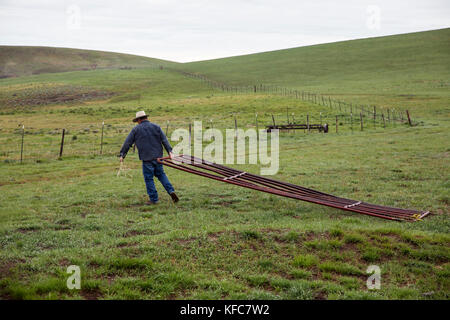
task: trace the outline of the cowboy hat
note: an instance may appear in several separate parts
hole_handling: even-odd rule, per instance
[[[136,117],[131,121],[136,122],[137,122],[138,119],[143,117],[147,117],[147,114],[146,116],[145,111],[140,111],[136,113]]]

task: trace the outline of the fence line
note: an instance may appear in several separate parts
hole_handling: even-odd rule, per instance
[[[0,161],[8,163],[23,162],[27,160],[35,160],[39,162],[45,159],[61,159],[67,157],[84,157],[117,155],[128,133],[135,125],[118,125],[112,126],[103,121],[87,133],[83,128],[66,128],[58,129],[58,133],[42,133],[41,129],[32,130],[18,129],[5,139],[0,140]],[[303,133],[311,133],[310,126],[313,125],[326,123],[330,126],[335,122],[335,132],[354,132],[353,114],[335,113],[330,110],[321,111],[316,114],[306,113],[295,117],[295,113],[290,113],[291,109],[287,108],[285,112],[276,114],[265,112],[261,113],[247,112],[238,117],[239,113],[228,114],[215,119],[207,118],[203,119],[204,129],[212,128],[222,130],[233,129],[237,138],[239,128],[246,129],[250,127],[258,129],[260,124],[265,127],[271,124],[276,125],[305,123],[307,127]],[[183,128],[189,131],[189,137],[192,142],[193,134],[192,120],[166,121],[165,133],[169,137],[177,128]],[[386,128],[386,121],[380,122],[368,121],[372,119],[360,112],[360,130],[372,128],[368,124],[372,122],[374,127]],[[279,131],[292,134],[300,131],[287,128]],[[134,145],[130,150],[129,154],[135,153]],[[381,114],[382,119],[386,120],[384,113]],[[364,129],[363,124],[364,118],[366,122]]]
[[[210,79],[204,75],[184,71],[174,68],[161,66],[160,69],[165,69],[169,71],[179,73],[185,76],[198,79],[204,82],[210,87],[214,89],[218,89],[224,92],[233,93],[260,93],[279,94],[283,96],[299,99],[315,104],[332,108],[350,114],[352,114],[357,111],[369,117],[373,117],[374,121],[378,118],[380,122],[384,121],[381,115],[375,110],[386,109],[388,114],[387,119],[388,122],[398,122],[403,123],[406,121],[402,115],[406,112],[409,125],[413,126],[408,110],[400,111],[393,108],[380,108],[374,105],[367,105],[367,109],[363,104],[356,105],[344,101],[332,99],[331,96],[294,89],[272,85],[256,84],[244,86],[231,86],[221,82]]]

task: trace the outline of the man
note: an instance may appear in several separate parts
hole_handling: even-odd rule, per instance
[[[163,156],[162,144],[172,159],[172,148],[161,128],[157,125],[148,121],[148,118],[144,111],[138,111],[133,122],[139,123],[131,131],[124,143],[120,151],[120,162],[123,162],[130,147],[135,143],[138,149],[139,155],[139,159],[142,160],[143,173],[147,191],[150,200],[147,204],[158,204],[158,194],[152,177],[156,176],[164,187],[167,192],[175,203],[180,200],[175,193],[174,189],[164,171],[163,165],[158,163],[156,159]]]

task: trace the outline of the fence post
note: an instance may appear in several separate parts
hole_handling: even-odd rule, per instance
[[[101,144],[100,148],[101,147],[100,151],[100,155],[102,155],[103,143],[104,127],[104,120],[102,123],[101,138]]]
[[[191,151],[191,144],[192,146],[191,141],[191,122],[189,122],[189,143],[190,153]]]
[[[287,123],[289,126],[289,109],[287,106],[287,111],[286,116],[287,114]]]
[[[62,159],[63,150],[64,142],[65,132],[65,128],[63,128],[62,133],[61,143],[60,146],[59,159]]]
[[[255,114],[255,122],[256,126],[257,138],[259,142],[259,137],[258,122],[258,116],[256,112]]]
[[[336,115],[336,133],[338,133],[338,115]]]
[[[373,119],[374,129],[376,126],[376,106],[373,106]]]
[[[234,115],[235,129],[235,139],[237,139],[237,122],[236,115]]]
[[[310,132],[309,117],[309,114],[307,114],[307,128],[309,134]]]
[[[383,124],[383,128],[386,128],[386,123],[384,113],[382,113]]]
[[[409,125],[412,126],[412,124],[409,112],[407,109],[406,112],[408,120]]]
[[[363,130],[363,114],[361,111],[360,115],[361,129],[362,132]]]
[[[351,131],[353,134],[353,115],[351,112],[350,117]]]
[[[169,125],[169,120],[167,120],[166,130],[165,134],[167,138],[168,135]]]
[[[272,113],[273,126],[276,126],[275,119],[274,120],[274,116]]]
[[[21,152],[20,163],[22,163],[23,159],[23,154],[24,138],[24,125],[22,125],[22,130],[21,145]]]

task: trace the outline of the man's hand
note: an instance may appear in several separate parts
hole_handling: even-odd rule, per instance
[[[121,156],[119,160],[121,164],[122,163],[123,163],[124,158]]]
[[[169,156],[171,160],[172,159],[175,157],[173,153],[171,152],[169,152]]]

